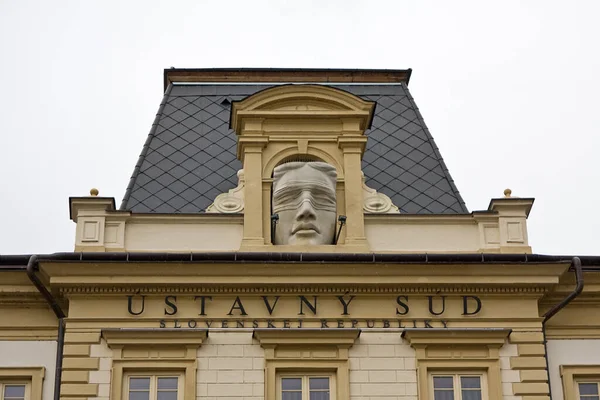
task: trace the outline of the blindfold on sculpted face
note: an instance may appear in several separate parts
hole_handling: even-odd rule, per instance
[[[273,212],[280,215],[275,237],[275,244],[331,244],[335,230],[336,206],[336,182],[337,174],[333,166],[320,162],[291,162],[276,167],[274,171],[273,196]]]
[[[309,201],[315,209],[320,210],[336,211],[336,201],[335,192],[330,186],[324,186],[322,182],[316,181],[295,181],[289,180],[287,186],[280,188],[273,193],[273,211],[277,213],[286,210],[297,210],[304,201]]]

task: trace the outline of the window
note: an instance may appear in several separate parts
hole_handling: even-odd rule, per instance
[[[504,344],[511,330],[505,329],[453,329],[446,328],[442,329],[406,329],[403,333],[403,338],[407,340],[415,350],[417,362],[417,381],[419,398],[430,400],[474,400],[503,399],[500,367],[500,360],[499,350]]]
[[[42,387],[45,371],[45,367],[0,367],[0,400],[42,400]]]
[[[600,365],[560,365],[560,372],[562,377],[564,400],[600,400]]]
[[[291,329],[284,332],[268,329],[254,329],[254,337],[258,340],[265,351],[265,399],[274,400],[324,400],[349,399],[349,379],[348,350],[361,332],[357,329]]]
[[[29,400],[29,385],[24,382],[16,382],[6,381],[4,382],[0,382],[0,400]]]
[[[107,329],[102,331],[102,335],[108,345],[113,351],[111,381],[111,400],[196,400],[197,361],[196,357],[197,349],[207,337],[207,330],[169,330],[129,329],[125,330],[115,329]]]
[[[433,400],[482,400],[485,392],[484,386],[484,378],[482,374],[432,374],[431,379],[433,394]]]
[[[325,374],[323,375],[315,374],[313,375],[289,375],[281,376],[279,382],[279,390],[280,396],[279,400],[335,400],[334,396],[335,386],[332,375]]]
[[[583,400],[600,400],[599,394],[600,394],[600,381],[581,381],[577,383],[577,395],[578,399]]]
[[[131,400],[179,400],[183,398],[183,376],[176,375],[172,374],[144,375],[128,375],[127,378],[126,392],[124,398]]]

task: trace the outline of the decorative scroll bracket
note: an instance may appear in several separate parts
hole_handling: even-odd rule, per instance
[[[399,208],[393,204],[390,198],[386,195],[382,193],[377,192],[376,190],[369,187],[365,184],[365,180],[364,173],[362,173],[363,202],[363,211],[366,213],[400,213]]]
[[[217,196],[212,204],[206,210],[207,213],[242,213],[244,210],[244,191],[245,183],[244,170],[242,169],[237,172],[238,180],[238,185],[236,188],[229,190],[227,193],[223,193]]]

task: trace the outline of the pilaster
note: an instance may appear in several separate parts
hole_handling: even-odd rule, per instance
[[[255,246],[265,244],[265,236],[263,230],[263,213],[262,162],[262,151],[268,140],[267,138],[257,137],[243,142],[243,146],[240,144],[243,153],[242,157],[246,180],[244,197],[245,196],[244,228],[243,231],[242,248],[246,246]]]
[[[521,381],[513,383],[513,390],[514,394],[537,400],[550,400],[549,394],[548,375],[546,368],[546,364],[543,333],[539,331],[512,332],[509,338],[510,343],[517,345],[518,352],[518,356],[511,357],[510,362],[511,369],[520,371]]]
[[[336,167],[338,179],[336,191],[338,215],[345,215],[348,219],[336,246],[320,245],[322,252],[349,251],[360,252],[369,251],[365,233],[363,209],[364,198],[362,180],[361,161],[367,140],[364,133],[371,123],[374,103],[365,101],[351,94],[337,89],[313,85],[281,86],[262,91],[243,100],[232,104],[231,126],[238,136],[237,156],[242,161],[245,174],[245,200],[243,238],[240,249],[246,251],[271,251],[271,195],[273,168],[282,163],[295,160],[322,161]],[[288,251],[307,251],[292,245]]]
[[[65,336],[65,344],[63,364],[63,369],[61,379],[61,399],[98,397],[98,384],[90,383],[90,372],[98,370],[100,365],[100,358],[96,357],[91,357],[90,349],[92,345],[100,343],[100,330],[78,331],[72,331],[67,325],[67,330]]]
[[[348,245],[363,246],[368,250],[364,227],[363,197],[362,186],[361,165],[362,147],[366,142],[366,138],[362,137],[350,138],[338,138],[338,144],[343,152],[343,162],[345,173],[345,189],[344,193],[345,207],[345,211],[347,219],[346,226],[346,235],[344,243]]]

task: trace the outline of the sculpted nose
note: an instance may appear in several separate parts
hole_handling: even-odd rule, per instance
[[[304,198],[301,203],[298,210],[296,215],[296,219],[300,221],[303,220],[312,220],[316,219],[316,214],[311,202],[309,198]]]

